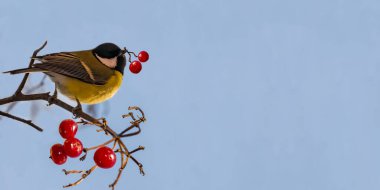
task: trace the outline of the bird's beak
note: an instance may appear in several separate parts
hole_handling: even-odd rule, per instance
[[[123,55],[128,52],[126,48],[125,46],[123,50],[122,49],[120,55]]]

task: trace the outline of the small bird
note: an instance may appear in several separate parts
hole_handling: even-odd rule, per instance
[[[32,65],[33,67],[14,70],[5,72],[6,73],[14,74],[38,72],[42,72],[47,75],[55,84],[59,92],[69,98],[83,104],[97,104],[107,100],[114,96],[120,87],[122,82],[124,71],[126,64],[126,58],[124,54],[128,51],[124,48],[123,50],[113,43],[104,43],[90,50],[54,53],[41,56],[31,57],[39,62]],[[56,95],[56,90],[54,94]]]

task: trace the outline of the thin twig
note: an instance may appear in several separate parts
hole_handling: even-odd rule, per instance
[[[63,169],[62,171],[66,174],[64,175],[74,174],[79,173],[83,173],[87,171],[85,170],[69,170]]]
[[[122,173],[128,162],[128,157],[125,158],[125,156],[121,151],[120,153],[121,163],[120,167],[118,171],[118,174],[116,178],[113,183],[108,186],[112,188],[112,190],[114,190],[114,189],[120,178]],[[121,147],[120,142],[118,142],[119,148],[120,151],[122,149],[122,145]]]
[[[13,119],[19,121],[28,125],[32,127],[41,132],[43,131],[43,129],[34,124],[31,120],[26,120],[21,118],[5,112],[0,111],[0,115],[7,117],[11,119]]]
[[[31,68],[34,63],[34,60],[36,59],[33,59],[39,52],[40,51],[47,45],[47,41],[45,41],[42,46],[34,51],[31,58],[28,68]],[[15,95],[22,93],[22,89],[23,89],[27,80],[29,76],[29,73],[25,73],[21,83],[20,84],[18,88],[15,93]]]
[[[124,150],[120,150],[117,152],[119,152],[126,155],[129,159],[130,157],[134,163],[139,167],[140,173],[140,174],[145,175],[145,172],[143,170],[143,166],[140,162],[139,163],[137,159],[132,156],[132,152],[131,154],[128,150],[122,151]],[[136,149],[137,150],[133,152],[133,153],[138,151],[140,150],[144,150],[144,148],[140,148],[140,147]]]
[[[129,152],[129,154],[132,154],[138,151],[143,150],[146,148],[143,146],[139,146],[139,147]]]
[[[80,161],[84,161],[86,159],[87,153],[88,151],[96,149],[102,146],[105,146],[112,142],[114,142],[116,138],[114,138],[110,139],[111,140],[105,142],[105,143],[95,146],[94,147],[84,148],[83,151],[85,153],[80,159]]]
[[[97,168],[97,165],[94,165],[94,166],[89,169],[90,170],[85,171],[84,174],[82,174],[81,178],[75,182],[73,183],[71,183],[67,185],[63,186],[63,188],[65,188],[78,185],[79,184],[89,175]],[[79,172],[76,171],[78,170],[74,170],[73,172],[72,171],[68,171],[64,170],[64,171],[66,175],[71,173],[79,173],[83,173],[83,172],[79,171]],[[66,173],[67,171],[67,174]]]

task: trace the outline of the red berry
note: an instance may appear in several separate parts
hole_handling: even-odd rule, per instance
[[[75,136],[78,129],[78,125],[77,124],[74,120],[68,119],[66,119],[61,122],[59,126],[59,132],[62,137],[66,139],[71,138],[73,138]]]
[[[64,151],[65,152],[67,156],[74,158],[80,156],[83,150],[83,146],[80,140],[79,140],[75,138],[69,138],[71,139],[66,139],[63,145]]]
[[[129,68],[132,73],[136,74],[140,72],[142,68],[142,66],[141,62],[137,61],[133,61],[130,65]]]
[[[97,166],[98,166],[101,168],[107,169],[112,167],[115,165],[116,161],[116,156],[114,152],[111,148],[104,146],[97,149],[94,155],[94,160]]]
[[[55,164],[60,165],[64,164],[65,163],[67,159],[67,155],[65,153],[62,145],[60,144],[55,144],[51,147],[50,152],[50,157]]]
[[[138,57],[139,61],[144,62],[145,62],[149,60],[149,54],[145,51],[141,51],[138,55]]]

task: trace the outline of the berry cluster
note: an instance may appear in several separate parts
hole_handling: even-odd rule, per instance
[[[131,60],[130,58],[129,61],[130,63],[129,68],[132,73],[137,74],[142,70],[142,66],[141,62],[147,62],[149,59],[149,55],[146,51],[142,51],[136,56],[136,54],[132,52],[128,52],[128,53],[131,59],[131,53],[132,54],[138,58],[138,60],[135,60],[131,62]]]
[[[55,144],[51,147],[50,152],[50,157],[55,164],[60,165],[64,164],[67,160],[67,157],[75,158],[81,155],[83,151],[83,145],[81,141],[75,137],[78,129],[78,125],[75,121],[70,119],[66,119],[61,122],[59,126],[59,133],[65,140],[63,144]],[[113,150],[106,146],[100,146],[96,151],[94,155],[94,161],[98,167],[106,169],[111,168],[115,165],[116,161],[116,156]]]
[[[50,152],[50,157],[54,163],[60,165],[64,164],[67,160],[67,157],[75,158],[81,155],[81,154],[83,150],[83,145],[81,141],[79,139],[75,138],[78,128],[78,126],[76,122],[70,119],[66,119],[61,122],[59,126],[59,132],[60,134],[65,140],[63,144],[56,144],[51,147]]]

